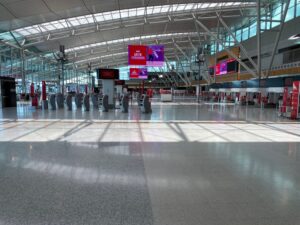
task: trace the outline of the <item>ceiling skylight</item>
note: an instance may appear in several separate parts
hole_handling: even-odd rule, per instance
[[[121,53],[117,53],[106,55],[104,55],[92,58],[85,59],[77,61],[76,60],[76,64],[85,63],[83,62],[91,61],[99,59],[109,58],[119,56],[129,54],[126,52],[119,52]]]
[[[133,41],[137,41],[149,39],[156,39],[178,37],[188,37],[195,36],[199,35],[195,32],[187,32],[183,33],[172,33],[164,34],[152,35],[140,36],[128,38],[114,40],[96,43],[91,44],[87,45],[80,46],[68,49],[66,49],[66,51],[67,53],[84,49],[97,47],[102,46],[111,45],[109,44],[124,43]]]
[[[70,28],[72,29],[82,25],[105,22],[115,20],[132,18],[142,16],[156,15],[169,13],[168,14],[201,10],[215,9],[228,8],[253,7],[257,4],[254,2],[222,2],[218,3],[199,3],[177,4],[171,5],[153,6],[137,8],[119,10],[88,15],[76,17],[49,22],[27,27],[21,28],[14,31],[24,36],[28,36],[62,29]]]

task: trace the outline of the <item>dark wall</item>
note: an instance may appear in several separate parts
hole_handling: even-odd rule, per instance
[[[1,91],[0,89],[1,97],[1,107],[5,108],[6,107],[16,107],[16,87],[15,80],[14,78],[4,77],[0,77],[0,85]]]

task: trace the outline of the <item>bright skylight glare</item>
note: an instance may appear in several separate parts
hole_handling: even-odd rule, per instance
[[[69,52],[76,51],[84,49],[96,47],[103,46],[115,43],[121,43],[130,41],[141,40],[158,38],[173,37],[182,37],[191,36],[195,36],[199,35],[195,32],[187,32],[183,33],[170,33],[166,34],[150,35],[133,37],[129,38],[119,39],[103,42],[95,43],[87,45],[80,46],[68,49],[66,49],[67,54]]]
[[[160,15],[158,14],[173,13],[188,12],[192,11],[223,8],[233,7],[237,8],[244,7],[255,7],[256,3],[254,2],[221,2],[219,3],[210,3],[212,4],[204,3],[198,3],[178,4],[157,6],[153,6],[119,10],[88,15],[75,17],[62,20],[55,21],[44,23],[37,25],[26,27],[15,30],[15,31],[24,36],[27,36],[39,34],[42,32],[48,32],[66,28],[70,27],[66,24],[68,23],[74,28],[78,26],[109,21],[121,19],[125,19],[132,18],[139,16]],[[45,29],[37,29],[37,27],[42,27]]]
[[[127,52],[119,52],[121,53],[117,53],[105,55],[95,57],[81,60],[76,62],[77,64],[89,61],[97,60],[98,59],[109,58],[118,56],[128,54]]]

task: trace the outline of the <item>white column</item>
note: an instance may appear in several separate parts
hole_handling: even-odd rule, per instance
[[[200,85],[196,85],[196,96],[199,97],[200,96],[201,86]]]
[[[114,90],[115,86],[114,84],[114,80],[102,80],[103,90],[104,95],[108,95],[109,100],[108,102],[110,107],[114,107]]]

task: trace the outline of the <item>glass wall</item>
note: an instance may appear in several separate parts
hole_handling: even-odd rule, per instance
[[[262,30],[268,30],[277,26],[281,24],[278,22],[281,18],[283,11],[285,7],[284,3],[277,3],[270,7],[268,12],[262,12],[262,16],[261,27]],[[236,27],[232,28],[232,30],[238,42],[243,41],[255,36],[257,31],[257,23],[256,19],[252,19],[246,26],[242,27]],[[290,0],[290,2],[287,14],[285,21],[286,22],[300,16],[300,0]],[[233,39],[229,34],[225,33],[224,36],[224,45],[227,47],[235,45]],[[211,55],[215,54],[216,50],[216,44],[213,42],[211,45],[211,52],[210,50]],[[219,51],[222,51],[224,49],[222,45],[219,45]]]
[[[34,83],[37,91],[40,91],[41,83],[42,81],[46,81],[50,86],[58,86],[60,78],[62,81],[62,67],[61,63],[57,61],[52,53],[43,54],[34,49],[28,49],[23,52],[17,44],[22,43],[23,39],[22,37],[12,33],[7,32],[0,34],[0,38],[7,43],[0,44],[0,76],[12,77],[16,79],[16,83],[17,93],[21,93],[24,92],[29,93],[31,83]],[[71,83],[88,84],[92,84],[92,76],[96,77],[95,73],[90,74],[85,70],[78,71],[75,65],[66,63],[64,67],[64,84]],[[22,80],[22,74],[25,78],[25,88],[23,91]]]

